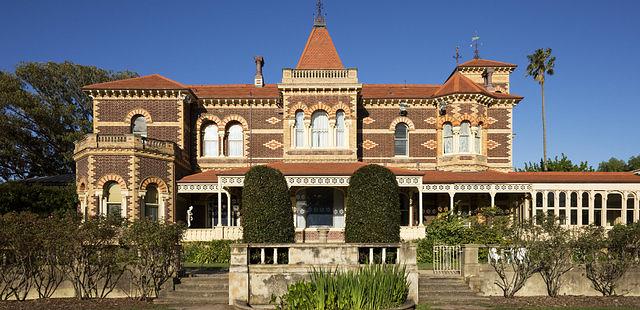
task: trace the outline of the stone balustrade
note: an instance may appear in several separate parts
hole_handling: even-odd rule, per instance
[[[183,237],[183,242],[203,241],[220,240],[238,240],[242,239],[242,227],[238,226],[218,226],[220,227],[206,228],[191,228],[187,229]]]
[[[166,155],[177,156],[181,158],[186,157],[182,153],[173,142],[153,139],[148,138],[144,138],[138,135],[130,134],[87,134],[81,139],[75,142],[75,148],[74,153],[78,153],[88,149],[128,149],[143,150]]]
[[[320,70],[300,69],[283,69],[283,74],[282,83],[286,84],[333,83],[358,83],[357,73],[357,69],[352,68],[350,69],[324,69]]]

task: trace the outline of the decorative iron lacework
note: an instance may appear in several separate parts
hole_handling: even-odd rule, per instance
[[[178,193],[204,193],[217,192],[218,190],[218,185],[214,183],[192,183],[190,184],[179,184],[178,187]]]
[[[452,190],[456,192],[488,192],[492,191],[501,192],[527,192],[532,191],[532,184],[484,184],[468,183],[466,184],[462,183],[460,184],[426,184],[422,186],[422,192],[437,192],[448,191]]]

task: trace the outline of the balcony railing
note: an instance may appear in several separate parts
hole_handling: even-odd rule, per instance
[[[177,147],[173,142],[159,140],[147,138],[132,134],[88,134],[75,143],[75,153],[88,149],[96,149],[100,148],[115,149],[131,149],[144,150],[169,155],[176,155],[181,156],[181,153]]]
[[[302,83],[300,84],[319,83],[358,83],[357,73],[357,69],[287,69],[283,69],[283,73],[282,84],[295,84]]]

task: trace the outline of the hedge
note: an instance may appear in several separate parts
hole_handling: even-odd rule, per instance
[[[368,165],[360,168],[351,176],[347,196],[347,201],[345,231],[345,242],[350,243],[395,243],[400,242],[400,213],[399,190],[395,175],[387,168],[377,165]]]
[[[225,264],[230,262],[230,244],[234,242],[230,240],[211,240],[213,241],[201,242],[184,242],[182,246],[183,255],[182,258],[183,262],[201,265],[210,264]]]
[[[293,243],[295,235],[292,204],[287,183],[283,175],[279,170],[265,166],[255,166],[248,171],[245,175],[244,185],[242,193],[242,206],[240,210],[242,218],[243,236],[244,243]]]

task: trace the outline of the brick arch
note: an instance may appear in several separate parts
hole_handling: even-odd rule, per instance
[[[309,112],[308,111],[309,109],[305,104],[301,103],[297,103],[297,104],[290,106],[288,112],[289,110],[289,117],[294,118],[295,118],[295,114],[298,110],[302,110],[305,114],[305,118],[309,116]]]
[[[125,122],[130,123],[135,115],[141,115],[145,117],[145,120],[147,124],[149,124],[153,122],[150,113],[146,110],[141,108],[137,108],[130,111],[129,112],[126,117]]]
[[[335,118],[335,111],[333,108],[326,104],[322,103],[318,103],[309,108],[309,114],[308,112],[309,118],[315,112],[319,110],[323,110],[327,112],[330,119],[333,118]]]
[[[345,113],[345,117],[347,118],[351,118],[352,116],[352,114],[351,107],[348,105],[340,102],[333,107],[334,112],[337,113],[338,110],[343,110]]]
[[[218,125],[219,128],[224,131],[226,128],[228,123],[235,121],[239,122],[243,128],[243,130],[249,130],[249,127],[247,121],[241,116],[236,114],[232,114],[224,118]]]
[[[120,185],[122,190],[126,190],[127,186],[123,178],[118,175],[114,174],[108,174],[103,176],[98,180],[96,184],[96,188],[102,189],[106,183],[110,181],[114,181]]]
[[[148,177],[141,182],[139,189],[142,190],[146,190],[147,187],[151,184],[156,184],[158,189],[160,193],[166,194],[169,192],[167,184],[161,179],[157,177],[153,176],[149,177]]]
[[[388,130],[395,131],[395,128],[398,123],[404,123],[408,125],[409,130],[415,130],[415,126],[413,122],[408,117],[400,116],[401,117],[396,117],[391,123]]]
[[[213,122],[214,123],[219,127],[221,123],[221,122],[220,118],[213,114],[205,113],[206,114],[201,114],[198,118],[196,122],[196,130],[199,132],[201,129],[202,124],[207,121]]]

